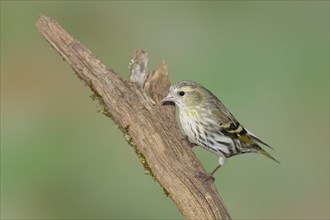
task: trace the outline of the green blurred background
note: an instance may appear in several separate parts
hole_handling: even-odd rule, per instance
[[[209,2],[89,1],[1,1],[1,218],[91,218],[120,219],[135,218],[170,219],[182,218],[172,201],[164,195],[161,187],[145,174],[137,156],[110,119],[97,112],[97,103],[90,100],[91,91],[74,75],[72,70],[38,33],[34,25],[40,12],[57,20],[64,28],[93,52],[108,66],[114,68],[126,80],[129,74],[128,67],[131,52],[138,47],[149,51],[151,70],[164,58],[168,65],[172,82],[187,79],[198,81],[215,93],[245,126],[275,148],[271,153],[282,163],[277,164],[263,156],[252,154],[234,157],[216,174],[216,185],[234,219],[329,219],[329,1],[234,1]],[[218,160],[216,156],[197,147],[194,151],[208,170],[214,169]]]

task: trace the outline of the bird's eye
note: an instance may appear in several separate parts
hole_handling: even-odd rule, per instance
[[[184,96],[185,94],[185,92],[181,91],[178,92],[179,96]]]

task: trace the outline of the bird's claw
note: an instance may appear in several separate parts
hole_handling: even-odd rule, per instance
[[[212,180],[213,183],[215,181],[215,178],[212,176],[213,175],[209,173],[205,173],[200,172],[197,176],[200,178],[205,182],[210,181],[208,180]]]

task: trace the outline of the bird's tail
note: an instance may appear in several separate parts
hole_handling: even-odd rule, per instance
[[[278,163],[281,163],[273,157],[266,151],[263,149],[258,145],[256,147],[257,152],[262,154]]]

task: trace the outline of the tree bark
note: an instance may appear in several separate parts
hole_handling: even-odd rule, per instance
[[[175,107],[171,105],[162,106],[159,101],[167,94],[170,84],[168,78],[167,65],[163,61],[153,73],[143,79],[142,83],[136,83],[125,81],[113,70],[107,67],[79,42],[71,36],[56,22],[48,17],[40,15],[36,25],[39,31],[59,54],[64,58],[73,69],[79,78],[87,84],[96,95],[104,107],[104,113],[113,119],[118,126],[124,133],[127,140],[135,149],[142,163],[152,177],[159,183],[166,193],[175,203],[185,219],[230,219],[229,214],[222,201],[213,182],[203,180],[199,175],[207,173],[192,151],[190,145],[180,137],[180,130],[175,120]],[[133,60],[132,65],[140,65],[139,60]],[[147,71],[141,63],[141,70],[136,71]],[[140,54],[135,54],[135,58],[139,58]],[[132,71],[136,66],[131,66]]]

